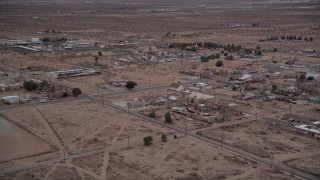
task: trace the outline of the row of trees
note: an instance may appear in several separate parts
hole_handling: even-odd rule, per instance
[[[165,120],[165,122],[169,124],[173,123],[172,116],[171,118],[171,113],[170,112],[166,112],[164,116]],[[150,113],[149,116],[151,118],[155,118],[156,116],[155,112],[154,111]]]
[[[230,44],[226,45],[222,45],[218,43],[210,42],[203,42],[205,43],[199,42],[195,42],[197,43],[173,43],[169,44],[169,48],[180,48],[184,50],[187,50],[196,52],[197,50],[196,46],[211,49],[223,48],[226,52],[227,51],[231,53],[234,52],[238,52],[242,47],[240,45]],[[191,46],[193,47],[189,48],[187,48]]]
[[[56,37],[45,37],[40,40],[44,43],[65,43],[68,39],[67,38],[63,38],[62,36],[62,38]]]
[[[268,36],[266,40],[264,39],[260,39],[260,42],[264,41],[273,41],[281,39],[282,40],[304,40],[308,42],[311,41],[313,41],[313,38],[311,37],[304,37],[304,38],[300,36],[299,37],[295,35],[290,35],[292,36],[281,36],[280,38],[277,36],[273,36],[269,37]]]
[[[52,30],[52,31],[47,30],[43,32],[48,33],[61,33],[61,31]]]
[[[38,83],[33,81],[34,80],[29,80],[31,81],[26,81],[24,82],[22,87],[28,91],[35,91],[39,89],[39,87],[41,87],[49,83],[46,81],[44,81],[39,84]],[[73,88],[72,90],[72,94],[75,98],[76,97],[82,94],[82,92],[80,88]],[[63,97],[67,97],[68,95],[66,91],[63,95]]]
[[[147,146],[152,144],[153,138],[152,136],[147,136],[143,138],[144,144],[145,145]],[[162,134],[161,137],[161,141],[163,142],[167,142],[167,136],[164,134]]]

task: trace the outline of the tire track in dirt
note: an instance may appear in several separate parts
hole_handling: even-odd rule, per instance
[[[72,164],[68,162],[67,163],[69,164],[56,164],[56,166],[62,166],[71,168],[73,167],[78,171],[89,174],[90,175],[94,178],[96,179],[100,179],[102,178],[98,175],[92,172],[79,167]]]
[[[58,147],[60,152],[65,150],[64,149],[62,142],[59,139],[59,138],[56,133],[55,130],[54,130],[46,119],[44,115],[38,108],[37,106],[36,108],[35,108],[38,113],[39,117],[39,118],[42,122],[42,124],[46,130],[46,132],[49,132],[51,138],[55,143]]]
[[[48,178],[52,172],[54,172],[56,168],[56,165],[52,165],[54,166],[48,171],[50,172],[47,172],[43,179],[48,179]]]
[[[101,174],[101,178],[104,179],[106,179],[106,176],[109,159],[109,152],[111,151],[106,151],[104,155],[103,162],[102,170]],[[111,147],[112,147],[119,137],[120,135],[123,131],[123,130],[128,124],[131,120],[129,118],[121,127],[121,128],[118,132],[114,139],[112,140]]]

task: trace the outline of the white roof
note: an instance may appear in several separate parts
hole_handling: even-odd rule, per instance
[[[295,126],[296,128],[304,130],[311,132],[312,132],[320,134],[320,130],[318,129],[313,128],[315,127],[309,126],[311,128],[308,128],[308,125],[304,124]]]
[[[320,121],[315,121],[317,122],[311,122],[316,125],[320,124]]]
[[[241,80],[245,80],[251,78],[251,75],[249,74],[245,74],[243,75],[241,76],[243,77],[240,77]]]
[[[173,96],[169,96],[168,99],[171,100],[177,100],[177,97]]]

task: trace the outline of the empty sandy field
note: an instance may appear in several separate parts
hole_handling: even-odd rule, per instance
[[[273,178],[278,179],[297,179],[291,176],[258,164],[254,162],[221,150],[220,149],[197,141],[192,139],[186,138],[173,139],[172,136],[168,136],[168,142],[160,142],[160,136],[155,138],[153,144],[149,146],[144,146],[142,142],[130,149],[126,149],[119,151],[106,152],[108,159],[108,163],[104,162],[104,153],[95,154],[91,156],[78,158],[61,163],[8,174],[4,179],[17,179],[27,177],[31,177],[45,179],[56,179],[62,176],[71,179],[98,179],[102,178],[109,179],[135,179],[138,177],[141,179],[216,179],[269,179]]]
[[[16,159],[48,152],[54,150],[49,144],[38,137],[24,130],[8,120],[4,117],[0,116],[0,162],[8,161]]]
[[[291,161],[293,159],[302,159],[299,161],[304,161],[308,156],[315,155],[319,154],[319,140],[305,136],[281,129],[279,124],[277,123],[274,125],[266,120],[260,120],[258,121],[253,121],[232,125],[228,125],[223,127],[223,128],[207,130],[198,132],[199,134],[208,138],[217,140],[229,144],[262,157],[271,158],[274,154],[274,160],[283,162],[287,161]],[[309,167],[314,167],[318,160],[314,160],[316,161],[311,163],[310,162]],[[305,163],[303,166],[307,166]]]

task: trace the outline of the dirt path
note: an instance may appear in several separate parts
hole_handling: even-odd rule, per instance
[[[291,154],[285,155],[281,155],[281,157],[277,157],[276,161],[277,160],[283,162],[288,162],[294,160],[308,157],[313,156],[319,154],[320,154],[320,153],[319,149],[313,149],[309,150],[304,150],[303,152],[299,152]]]
[[[102,178],[98,175],[92,172],[81,168],[70,163],[71,164],[56,164],[56,166],[62,166],[71,168],[73,167],[78,171],[89,174],[90,175],[94,178],[99,179],[100,179]],[[66,162],[68,162],[67,160]]]
[[[51,126],[50,126],[48,121],[46,119],[42,112],[37,108],[39,107],[37,107],[35,108],[38,113],[38,114],[34,115],[40,120],[41,120],[42,124],[46,131],[47,133],[48,131],[51,138],[58,147],[60,152],[64,151],[64,148],[61,141],[59,140]]]
[[[76,169],[77,172],[81,178],[81,179],[85,180],[85,176],[84,176],[83,172],[78,169]]]
[[[254,174],[258,174],[255,172],[260,171],[261,171],[261,170],[253,168],[251,169],[250,170],[243,173],[239,175],[232,177],[227,178],[230,180],[248,179],[252,179],[250,178],[255,179],[253,178],[261,179],[261,177],[256,177],[260,175],[258,175],[254,177],[250,176],[250,175]],[[260,173],[261,175],[261,172]]]
[[[53,165],[53,166],[50,170],[44,177],[43,179],[48,179],[48,178],[52,172],[54,172],[56,168],[56,165]]]
[[[109,158],[109,151],[106,151],[103,158],[103,164],[102,168],[101,177],[102,179],[106,179],[106,173],[107,173],[106,171],[108,166]],[[112,140],[111,147],[112,147],[117,140],[120,135],[123,131],[123,130],[127,125],[130,121],[131,120],[127,120],[121,127],[114,139]]]
[[[75,147],[77,144],[75,143],[79,143],[85,141],[89,139],[93,139],[96,135],[97,134],[101,132],[101,131],[107,127],[109,126],[108,125],[102,126],[100,127],[102,128],[100,128],[93,133],[89,135],[87,133],[89,132],[85,131],[88,129],[86,128],[85,128],[77,134],[76,138],[75,139],[82,137],[84,138],[79,141],[73,142],[69,147],[70,150],[72,151]]]

